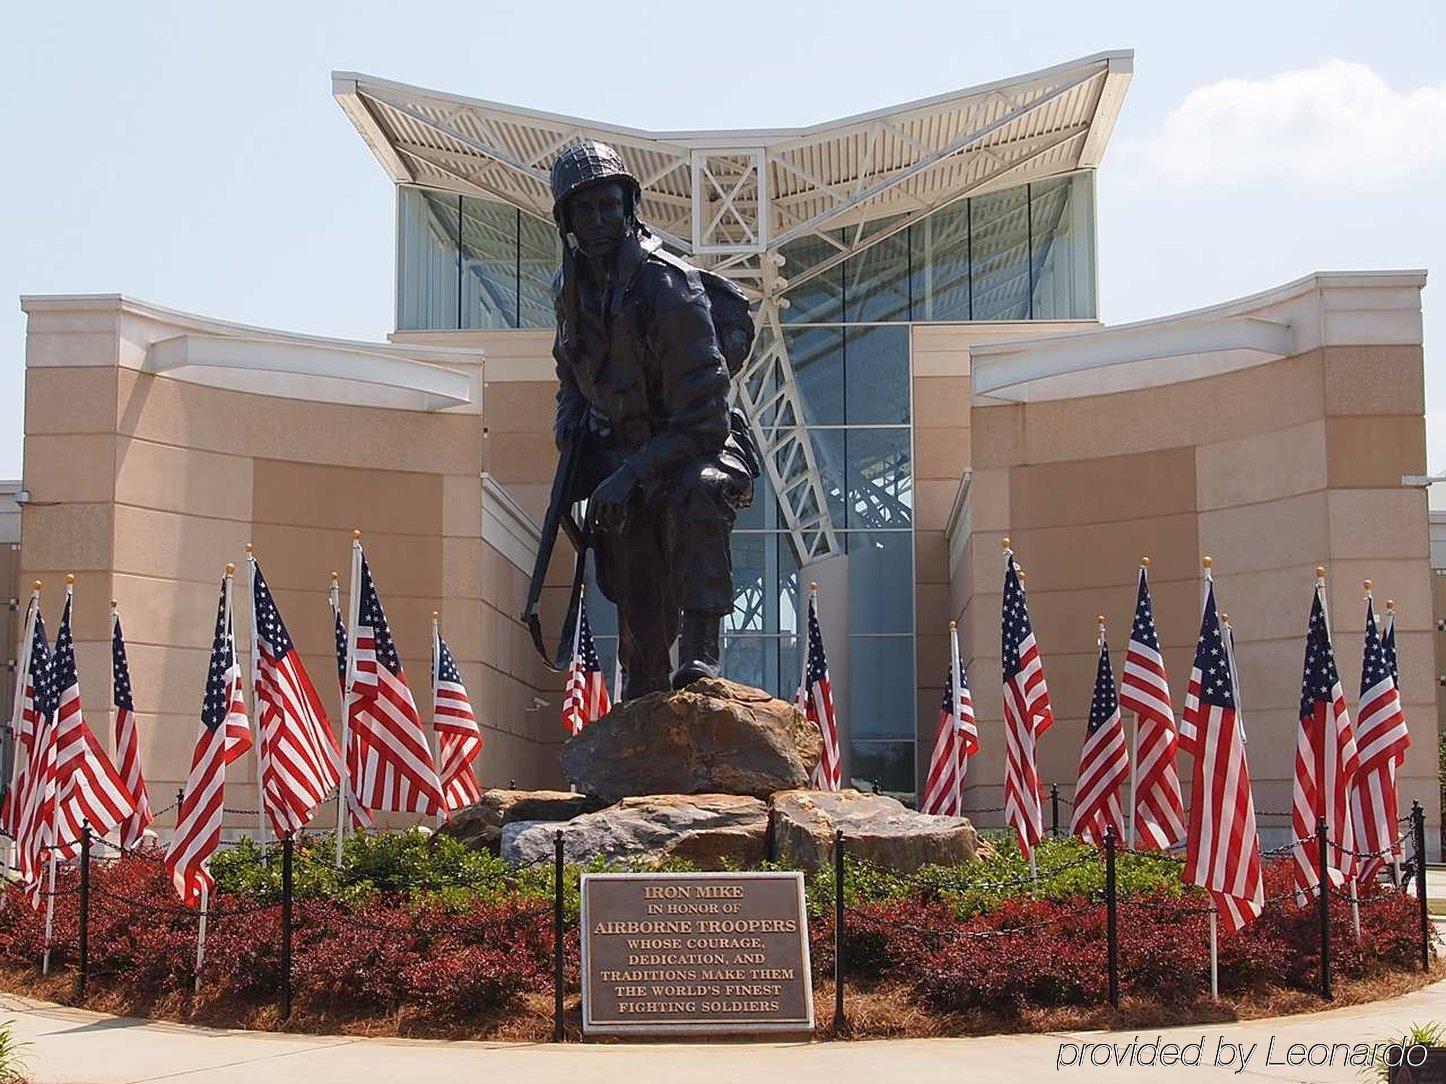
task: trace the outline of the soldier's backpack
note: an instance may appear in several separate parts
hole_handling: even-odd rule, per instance
[[[735,283],[721,275],[706,269],[699,269],[698,273],[709,300],[715,332],[731,376],[738,376],[751,351],[756,333],[756,328],[749,299]]]

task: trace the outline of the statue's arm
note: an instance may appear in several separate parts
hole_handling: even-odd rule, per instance
[[[654,310],[650,331],[662,378],[666,422],[627,462],[642,480],[657,476],[687,460],[721,450],[729,432],[727,397],[730,383],[726,364],[718,345],[707,298],[701,287],[693,288],[680,277],[670,275],[672,288],[662,291]]]
[[[580,423],[586,406],[585,400],[577,384],[573,368],[562,347],[561,318],[559,314],[552,352],[554,357],[558,384],[554,425],[555,443],[560,452],[571,440],[574,432]]]

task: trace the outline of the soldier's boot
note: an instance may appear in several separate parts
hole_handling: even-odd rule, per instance
[[[672,673],[671,684],[674,689],[681,689],[695,681],[705,678],[715,678],[720,675],[719,656],[719,639],[721,619],[720,615],[686,610],[683,615],[679,643],[680,666]]]

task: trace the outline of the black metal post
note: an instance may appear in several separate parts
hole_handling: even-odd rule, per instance
[[[1326,820],[1323,816],[1318,819],[1317,832],[1319,873],[1318,893],[1321,951],[1320,968],[1321,996],[1328,1001],[1333,1000],[1331,973],[1331,959],[1328,859],[1328,841]]]
[[[1118,946],[1116,868],[1117,841],[1113,826],[1107,829],[1105,840],[1105,881],[1108,965],[1108,995],[1110,1007],[1118,1009],[1119,1003]]]
[[[281,959],[282,979],[279,1015],[283,1022],[288,1020],[291,1012],[292,996],[293,922],[293,854],[294,846],[293,833],[287,832],[282,841]]]
[[[835,837],[834,860],[835,902],[834,971],[834,1034],[838,1035],[847,1034],[848,1025],[844,1009],[845,980],[844,975],[845,956],[844,941],[845,914],[844,903],[844,831],[837,828]]]
[[[1424,811],[1419,801],[1413,801],[1411,816],[1417,880],[1421,962],[1424,971],[1430,969],[1430,921],[1428,909]]]
[[[563,907],[564,851],[562,830],[558,830],[555,835],[554,864],[554,1013],[553,1042],[564,1041],[564,920]]]
[[[184,787],[179,787],[176,793],[176,823],[179,827],[181,815],[181,808],[184,798]]]
[[[1060,832],[1059,807],[1059,791],[1058,784],[1051,784],[1051,834],[1052,838],[1059,838]]]
[[[88,925],[89,921],[90,887],[91,829],[86,819],[82,827],[80,858],[79,913],[78,917],[79,927],[78,937],[79,943],[79,971],[77,987],[78,996],[84,996],[88,979],[89,951]]]

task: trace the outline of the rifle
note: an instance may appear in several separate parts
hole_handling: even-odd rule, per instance
[[[549,669],[555,672],[565,671],[570,663],[573,634],[579,610],[579,588],[584,578],[589,538],[571,512],[570,497],[584,453],[586,430],[582,423],[574,427],[572,439],[562,450],[554,478],[547,512],[542,526],[537,557],[529,586],[526,604],[520,619],[527,628],[537,651]],[[550,658],[545,646],[539,617],[536,612],[560,527],[567,535],[577,554],[567,614],[554,658]]]

